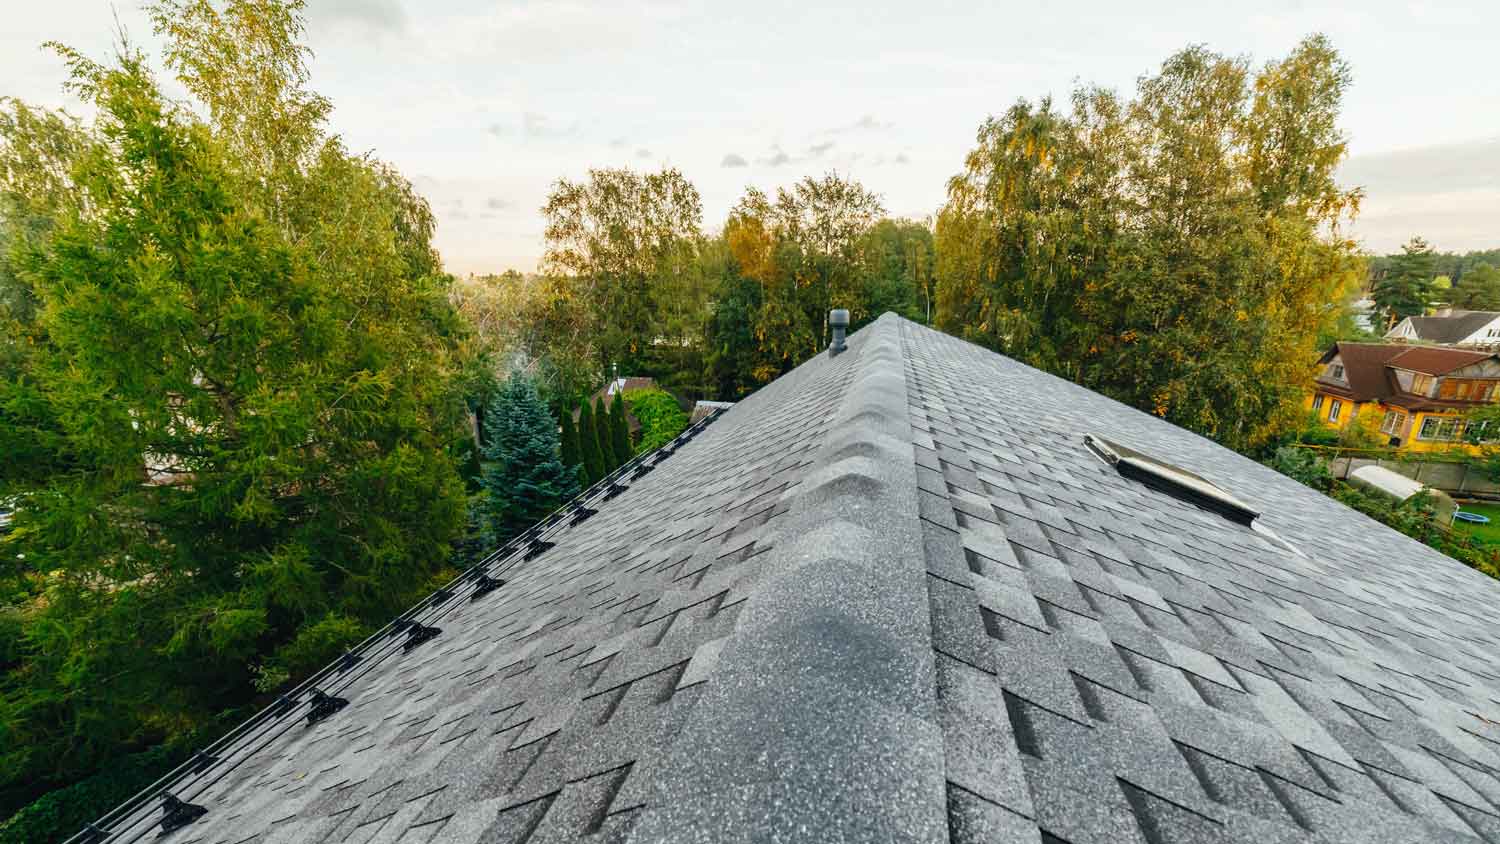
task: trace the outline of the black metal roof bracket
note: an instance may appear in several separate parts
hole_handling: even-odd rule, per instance
[[[308,726],[311,726],[331,716],[348,705],[348,699],[329,695],[316,688],[312,690],[311,707],[307,715]]]
[[[168,792],[164,792],[162,796],[163,802],[162,808],[164,815],[160,822],[161,832],[157,835],[160,837],[192,823],[208,812],[204,806],[184,802]]]

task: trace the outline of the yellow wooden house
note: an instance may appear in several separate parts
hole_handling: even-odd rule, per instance
[[[1378,420],[1378,429],[1389,445],[1406,451],[1420,452],[1472,447],[1464,445],[1464,417],[1473,408],[1500,400],[1500,353],[1440,346],[1340,342],[1323,355],[1308,406],[1326,426],[1343,429],[1364,412]]]

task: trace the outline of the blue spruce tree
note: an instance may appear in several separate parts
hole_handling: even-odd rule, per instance
[[[488,441],[484,449],[487,462],[480,481],[486,492],[485,509],[489,528],[496,542],[504,542],[538,521],[578,492],[576,472],[564,466],[560,458],[558,427],[530,379],[518,373],[511,376],[492,398],[485,419]]]

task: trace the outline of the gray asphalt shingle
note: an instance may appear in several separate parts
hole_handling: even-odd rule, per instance
[[[171,836],[172,842],[929,841],[975,842],[1500,841],[1500,674],[1495,670],[1500,584],[1201,437],[993,353],[889,315],[851,337],[846,354],[812,360],[740,403],[587,520],[552,537],[555,547],[508,572],[506,586],[474,602],[458,594],[432,642],[356,670],[334,691],[351,703],[318,725],[289,722],[173,787],[209,813]],[[1092,432],[1202,475],[1264,514],[1251,529],[1122,477],[1082,445]],[[143,831],[160,816],[139,811],[126,826]]]

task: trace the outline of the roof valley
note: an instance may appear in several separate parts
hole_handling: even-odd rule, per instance
[[[731,840],[749,836],[774,839],[815,828],[831,841],[846,838],[919,841],[947,840],[943,739],[938,723],[930,615],[927,602],[914,453],[898,320],[889,314],[850,338],[848,351],[826,365],[844,366],[847,389],[806,479],[786,493],[789,510],[733,633],[728,637],[714,675],[664,760],[648,805],[631,841]]]

